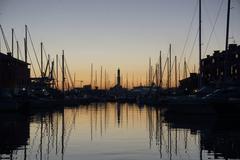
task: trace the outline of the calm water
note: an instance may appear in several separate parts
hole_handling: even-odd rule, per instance
[[[240,128],[239,124],[240,120],[236,117],[198,116],[168,115],[159,109],[145,106],[141,107],[130,104],[123,104],[109,103],[107,104],[99,104],[85,105],[74,108],[70,108],[66,107],[57,111],[32,113],[29,115],[8,113],[10,114],[0,114],[0,132],[0,159],[6,158],[24,160],[24,159],[35,160],[56,160],[60,159],[71,160],[76,160],[80,159],[89,160],[118,160],[175,159],[236,159],[240,158]]]

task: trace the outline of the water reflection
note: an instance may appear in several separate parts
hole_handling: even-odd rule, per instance
[[[77,107],[67,107],[56,111],[31,113],[30,115],[6,113],[0,115],[0,126],[1,130],[0,135],[1,142],[0,147],[0,159],[34,159],[38,160],[61,159],[71,160],[80,159],[179,159],[227,159],[229,158],[236,159],[240,158],[240,127],[236,126],[240,122],[240,118],[230,116],[230,117],[187,115],[168,114],[167,112],[163,112],[160,108],[156,108],[144,106],[140,107],[133,104],[129,104],[108,103],[106,104],[97,104],[85,105]]]

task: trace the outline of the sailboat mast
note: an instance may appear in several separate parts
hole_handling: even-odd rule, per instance
[[[159,84],[161,88],[162,86],[162,61],[161,52],[160,50],[159,63],[159,71],[160,83]]]
[[[56,88],[60,87],[58,85],[58,55],[56,55]]]
[[[25,61],[27,64],[27,25],[25,25],[25,37],[24,41],[25,47]]]
[[[230,12],[231,0],[228,0],[228,4],[227,15],[227,20],[226,33],[226,40],[225,49],[227,52],[228,48],[228,44],[229,34],[229,30],[230,16]]]
[[[106,68],[105,70],[105,74],[104,72],[105,76],[104,75],[105,79],[104,77],[105,82],[105,91],[107,87],[107,81]]]
[[[231,0],[228,0],[228,4],[227,15],[227,19],[226,34],[226,38],[225,51],[227,54],[228,50],[228,44],[229,34],[229,30],[230,16],[230,12]],[[224,80],[226,80],[227,76],[227,67],[226,64],[227,66],[226,61],[227,56],[225,53],[224,60]]]
[[[175,56],[175,88],[177,88],[177,56]]]
[[[151,62],[151,58],[149,58],[149,87],[151,85],[152,81],[152,71]]]
[[[11,29],[12,33],[12,56],[14,56],[14,29],[13,28]]]
[[[64,60],[64,49],[62,52],[62,91],[64,95],[64,93],[65,87],[64,89],[65,85],[64,87],[65,81],[65,73]]]
[[[200,39],[202,39],[201,34],[201,27],[202,29],[201,24],[201,0],[199,0],[199,88],[200,88],[202,84],[201,79],[201,70],[202,72],[201,67],[201,56],[202,52],[201,43],[202,40]]]
[[[171,45],[170,43],[169,50],[169,86],[171,89],[171,74],[172,76],[171,71],[171,53],[172,55],[171,51],[172,53],[171,49],[172,51]]]
[[[91,64],[91,75],[90,79],[91,81],[90,80],[91,86],[92,88],[93,84],[93,64]]]
[[[41,41],[40,45],[41,49],[41,77],[43,77],[43,43]]]
[[[19,59],[19,43],[20,42],[16,41],[17,47],[17,59]]]
[[[101,71],[100,76],[100,89],[102,89],[102,67],[101,65],[101,69],[100,73]]]

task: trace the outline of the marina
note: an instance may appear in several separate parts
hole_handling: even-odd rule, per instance
[[[0,152],[0,159],[39,160],[60,159],[65,160],[86,159],[93,160],[98,159],[107,160],[124,159],[128,160],[161,159],[240,159],[240,129],[237,125],[240,121],[240,47],[238,21],[240,4],[239,0],[214,0],[217,2],[208,2],[204,0],[191,1],[182,3],[186,5],[192,4],[193,12],[191,22],[184,42],[181,36],[177,37],[172,25],[166,26],[165,22],[173,22],[170,16],[177,16],[176,12],[160,18],[167,20],[157,26],[165,26],[166,31],[174,32],[158,40],[151,31],[155,29],[155,21],[143,14],[156,13],[160,12],[167,13],[163,6],[171,2],[142,2],[136,5],[149,11],[138,10],[138,17],[132,10],[136,4],[130,1],[128,6],[126,2],[77,2],[71,3],[61,2],[50,4],[65,8],[70,7],[75,8],[70,13],[80,13],[80,7],[85,16],[73,15],[69,19],[65,18],[63,26],[53,28],[50,33],[47,28],[26,24],[16,28],[10,28],[1,21],[0,28]],[[68,15],[69,8],[61,11],[57,10],[52,16],[59,15],[53,20],[48,20],[53,26],[54,22],[63,23],[57,19]],[[216,33],[218,26],[224,45],[215,42],[209,50],[213,35],[219,43]],[[208,4],[214,11],[216,18],[213,22],[207,10]],[[129,27],[117,22],[123,19],[136,17],[129,22]],[[140,15],[147,23],[143,25],[137,25],[132,30],[130,23],[144,23],[139,20]],[[129,31],[136,35],[130,44],[126,38],[120,36],[130,36]],[[148,10],[155,7],[155,3],[161,6],[164,11],[154,10]],[[48,17],[42,12],[38,15],[33,14],[40,19]],[[101,10],[95,13],[83,10],[87,8],[93,10]],[[58,37],[61,29],[69,32]],[[173,8],[178,9],[179,1],[172,4]],[[152,37],[151,44],[146,41],[150,33]],[[206,27],[207,15],[210,20],[210,26]],[[40,32],[48,32],[46,42],[43,41],[45,33]],[[122,6],[129,15],[119,10]],[[189,9],[185,8],[187,15],[191,15]],[[149,21],[154,24],[147,29]],[[140,30],[145,33],[138,38]],[[111,9],[109,5],[116,9],[116,13]],[[185,22],[178,21],[180,27]],[[86,17],[92,19],[90,24]],[[78,18],[85,22],[80,24]],[[179,15],[185,14],[182,9]],[[178,48],[183,48],[182,53]],[[5,18],[5,24],[9,23]],[[177,27],[179,33],[181,29]]]

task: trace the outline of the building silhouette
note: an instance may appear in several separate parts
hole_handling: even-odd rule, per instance
[[[23,88],[27,86],[29,84],[30,80],[30,70],[28,67],[29,64],[25,62],[15,58],[9,53],[10,54],[6,54],[0,53],[0,89],[12,89]]]

